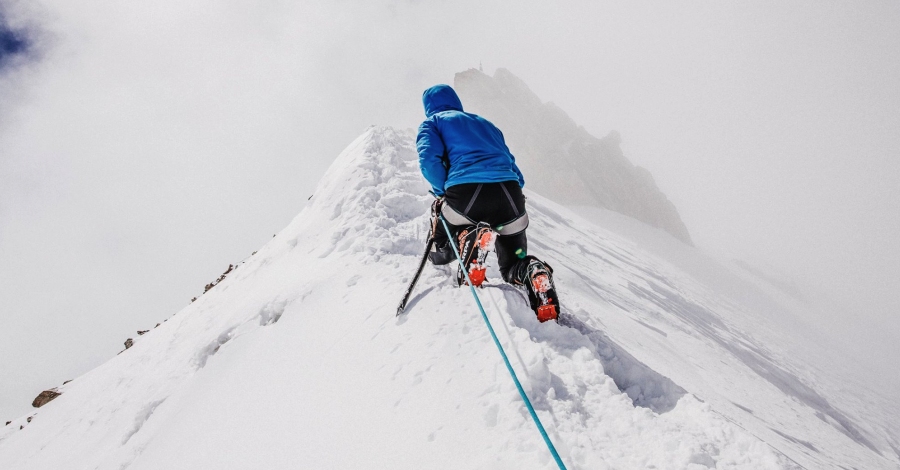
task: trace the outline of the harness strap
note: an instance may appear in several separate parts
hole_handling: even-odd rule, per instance
[[[529,217],[527,213],[525,213],[513,220],[504,224],[500,224],[494,228],[497,233],[502,236],[518,234],[526,229],[529,224]]]
[[[529,224],[529,218],[527,212],[520,215],[514,219],[506,223],[500,224],[493,228],[500,236],[514,235],[526,229]],[[440,213],[447,222],[455,226],[465,226],[476,225],[477,222],[454,209],[448,204],[444,204],[441,208]]]
[[[475,202],[479,194],[483,187],[483,184],[478,184],[475,191],[472,196],[464,212],[463,213],[464,216],[468,216],[468,214]]]
[[[478,223],[465,215],[457,211],[450,206],[450,204],[444,204],[441,210],[441,214],[446,221],[452,225],[459,226],[475,225]]]
[[[517,217],[520,215],[511,195],[504,184],[499,185],[507,197],[508,200],[512,209]]]

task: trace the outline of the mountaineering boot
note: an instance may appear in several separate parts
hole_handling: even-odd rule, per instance
[[[450,244],[449,240],[444,239],[442,243],[437,242],[433,243],[428,255],[428,259],[436,266],[445,265],[456,259],[453,249]]]
[[[531,308],[536,314],[538,320],[542,323],[551,320],[558,320],[559,310],[559,301],[552,278],[552,268],[545,263],[534,257],[529,257],[522,282],[525,286],[527,291]]]
[[[458,287],[467,284],[465,273],[467,271],[474,287],[480,287],[486,277],[486,267],[485,263],[488,253],[494,249],[496,234],[491,228],[489,224],[479,223],[478,225],[462,230],[459,234],[460,257],[462,261],[459,266],[457,274]]]

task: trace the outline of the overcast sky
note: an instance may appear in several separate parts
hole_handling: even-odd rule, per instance
[[[461,2],[331,2],[172,0],[137,2],[42,0],[0,0],[0,25],[26,39],[29,47],[0,61],[0,419],[25,414],[35,394],[84,372],[119,352],[126,338],[174,314],[228,266],[248,256],[298,213],[332,159],[371,123],[415,128],[422,119],[420,92],[435,83],[452,83],[454,73],[483,64],[486,73],[503,66],[524,80],[543,100],[555,102],[596,137],[620,130],[627,157],[648,169],[679,210],[699,248],[772,267],[817,290],[845,316],[834,321],[868,352],[897,363],[900,257],[900,2],[753,2],[752,6],[717,2]]]

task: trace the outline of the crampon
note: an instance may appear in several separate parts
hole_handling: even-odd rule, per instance
[[[538,320],[542,323],[551,320],[558,320],[559,310],[559,302],[553,282],[552,277],[552,269],[542,261],[533,258],[529,263],[527,269],[527,286],[531,307],[535,312]]]
[[[460,287],[467,284],[465,272],[462,270],[466,269],[473,286],[480,287],[486,279],[486,260],[488,253],[494,249],[494,244],[497,235],[487,223],[479,223],[476,227],[464,229],[459,235],[460,258],[464,261],[459,266],[457,274],[457,282]]]

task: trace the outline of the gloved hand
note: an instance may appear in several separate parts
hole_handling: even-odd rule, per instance
[[[433,241],[438,233],[440,223],[438,218],[441,212],[442,206],[444,200],[443,196],[435,196],[435,199],[432,204],[431,209],[431,225],[429,233],[429,239]]]
[[[431,207],[431,212],[433,216],[439,213],[441,209],[444,199],[443,195],[438,197],[436,197]]]

